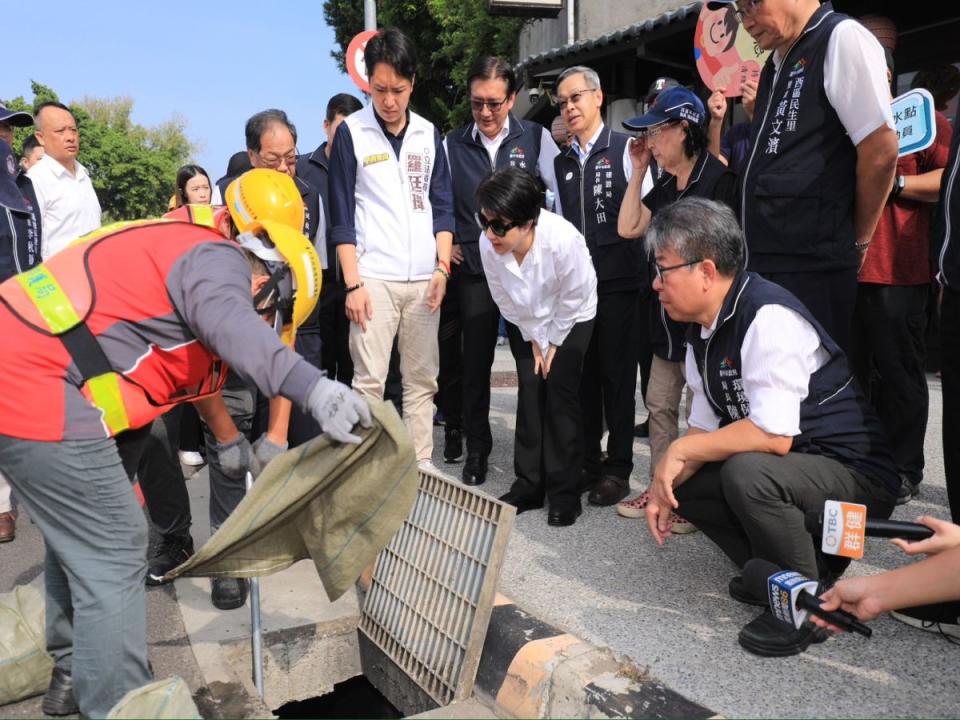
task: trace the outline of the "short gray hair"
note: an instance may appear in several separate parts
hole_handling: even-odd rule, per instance
[[[648,255],[652,257],[658,253],[672,250],[686,262],[710,259],[722,276],[734,276],[744,267],[744,239],[735,215],[726,204],[703,198],[694,197],[680,200],[655,213],[645,236],[645,245]]]
[[[599,76],[596,71],[591,68],[584,66],[575,66],[566,69],[558,76],[554,87],[559,88],[560,84],[566,79],[577,74],[583,74],[586,86],[590,89],[600,89],[601,87]]]

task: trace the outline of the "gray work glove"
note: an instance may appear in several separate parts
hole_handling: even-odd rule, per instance
[[[358,422],[365,428],[372,427],[372,419],[369,407],[365,401],[347,386],[339,382],[323,377],[318,382],[308,396],[306,405],[309,412],[316,419],[324,433],[334,440],[345,443],[360,444],[360,437],[350,432]]]
[[[241,433],[236,439],[227,443],[218,443],[214,445],[214,449],[220,469],[227,477],[238,480],[243,479],[248,470],[253,473],[254,477],[258,476],[261,468],[253,449],[245,436]]]
[[[280,445],[273,443],[264,432],[252,446],[256,459],[259,463],[260,467],[265,469],[273,459],[286,452],[289,446],[287,442]]]

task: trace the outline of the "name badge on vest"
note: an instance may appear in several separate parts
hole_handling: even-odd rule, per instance
[[[719,373],[721,390],[723,394],[723,402],[730,418],[735,421],[750,416],[750,405],[744,391],[743,384],[739,371],[729,357],[725,357],[720,363]]]
[[[600,157],[595,165],[595,171],[591,197],[596,215],[596,224],[601,225],[607,222],[606,208],[605,203],[612,200],[613,176],[613,165],[608,157]]]
[[[511,149],[509,155],[509,165],[526,169],[527,167],[525,152],[524,148],[518,146]]]
[[[411,209],[415,212],[427,212],[427,196],[428,180],[431,169],[431,158],[428,148],[422,153],[406,152],[406,171],[410,193]]]
[[[769,155],[779,155],[781,135],[796,132],[800,114],[800,100],[805,79],[804,75],[807,62],[803,57],[791,67],[783,96],[777,105],[775,114],[770,124],[765,153]]]
[[[390,155],[387,153],[380,153],[369,155],[364,157],[363,162],[364,167],[374,164],[387,161],[390,159]]]

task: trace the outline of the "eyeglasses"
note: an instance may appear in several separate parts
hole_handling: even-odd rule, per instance
[[[677,124],[675,121],[668,121],[651,127],[647,129],[645,133],[648,138],[657,138],[664,130]]]
[[[584,88],[575,91],[567,98],[558,97],[557,102],[561,111],[569,104],[578,105],[584,93],[591,92],[596,92],[598,88]]]
[[[505,224],[496,219],[488,219],[481,213],[475,213],[475,219],[481,230],[486,231],[489,227],[498,237],[503,237],[511,230],[525,224],[522,222],[510,222]]]
[[[476,99],[471,99],[470,104],[473,111],[482,112],[485,107],[494,113],[498,112],[508,99],[504,98],[503,100],[497,101],[491,101]]]
[[[667,267],[662,267],[657,263],[655,263],[655,270],[657,279],[662,283],[664,282],[664,275],[668,272],[676,269],[693,266],[704,261],[702,259],[695,260]]]
[[[272,154],[266,155],[257,152],[257,154],[263,164],[264,167],[277,170],[282,165],[286,165],[288,168],[296,165],[298,153],[296,149],[292,152],[282,156]]]
[[[737,3],[737,7],[735,11],[735,15],[737,20],[742,23],[744,17],[749,16],[751,17],[755,15],[758,9],[762,4],[764,0],[744,0],[743,2]]]

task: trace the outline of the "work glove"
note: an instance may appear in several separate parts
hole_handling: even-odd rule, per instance
[[[280,445],[273,443],[264,432],[252,446],[255,456],[261,468],[266,468],[272,460],[287,451],[289,446],[287,442]]]
[[[214,445],[214,449],[220,469],[227,477],[236,480],[243,480],[248,469],[256,477],[260,474],[261,467],[250,443],[242,433],[235,439],[226,443],[218,443]]]
[[[365,428],[372,427],[372,419],[369,407],[365,401],[347,386],[339,382],[323,377],[316,384],[307,399],[307,409],[319,424],[322,430],[332,439],[344,443],[358,444],[362,441],[360,437],[350,432],[358,422]]]

